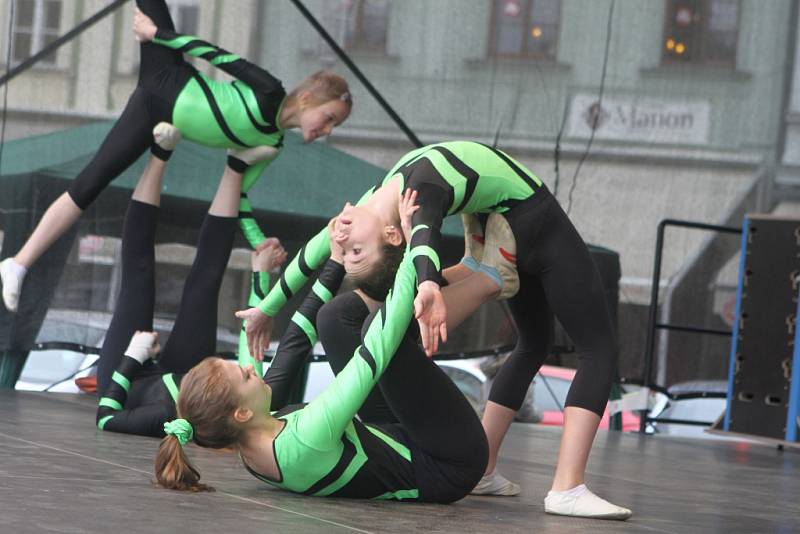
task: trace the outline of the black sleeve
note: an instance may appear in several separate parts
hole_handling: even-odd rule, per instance
[[[295,314],[281,339],[275,356],[265,376],[265,380],[272,390],[272,399],[271,410],[279,410],[286,405],[295,380],[306,362],[317,340],[316,319],[319,309],[335,295],[339,288],[345,275],[344,266],[330,259],[324,265],[320,276]]]
[[[194,36],[179,34],[173,31],[159,28],[152,42],[205,60],[251,87],[254,91],[279,98],[285,97],[285,91],[280,80],[271,75],[268,71],[250,62],[215,45]]]
[[[445,285],[441,273],[441,262],[439,258],[439,254],[441,239],[441,228],[444,217],[451,202],[450,196],[447,190],[434,184],[424,182],[416,184],[411,180],[407,183],[407,187],[417,191],[417,204],[421,207],[412,215],[412,235],[410,245],[410,250],[417,275],[418,284],[428,280],[433,281],[441,286]]]

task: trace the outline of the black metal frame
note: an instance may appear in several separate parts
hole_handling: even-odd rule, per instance
[[[644,371],[643,386],[652,389],[666,391],[663,387],[652,383],[653,356],[655,344],[655,333],[656,329],[711,335],[730,336],[733,332],[698,327],[689,325],[680,325],[657,322],[659,291],[665,229],[670,226],[741,235],[742,228],[716,225],[691,221],[672,219],[663,219],[658,226],[649,312]],[[640,425],[640,433],[645,433],[648,422],[671,422],[675,424],[713,424],[678,420],[660,419],[656,417],[648,417],[648,410],[641,410]],[[682,398],[686,396],[676,396]]]

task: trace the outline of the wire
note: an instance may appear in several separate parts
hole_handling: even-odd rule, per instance
[[[597,109],[601,111],[606,78],[607,68],[609,53],[614,8],[616,0],[611,0],[607,22],[605,49],[599,90],[597,104]],[[586,148],[577,165],[575,171],[568,195],[568,200],[566,214],[569,215],[572,205],[574,192],[577,184],[577,180],[580,170],[590,151],[596,132],[596,124],[593,119],[591,126],[591,133]]]
[[[10,3],[9,22],[7,40],[6,75],[7,77],[11,68],[11,54],[13,34],[16,0],[12,0]],[[6,84],[4,91],[2,110],[0,121],[0,174],[2,171],[2,160],[5,137],[8,96],[8,85]]]

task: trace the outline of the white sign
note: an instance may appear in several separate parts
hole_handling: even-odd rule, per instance
[[[590,137],[595,127],[595,139],[625,140],[649,143],[690,144],[708,144],[710,122],[710,103],[701,101],[669,101],[650,99],[629,99],[604,97],[600,106],[596,95],[586,95],[580,94],[573,97],[570,108],[568,127],[568,136],[586,138]]]

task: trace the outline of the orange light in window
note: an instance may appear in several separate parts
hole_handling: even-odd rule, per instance
[[[540,27],[536,26],[535,25],[532,29],[531,33],[533,37],[537,39],[541,37],[542,35],[542,31]]]
[[[675,46],[675,52],[678,54],[683,54],[685,51],[685,45],[682,43],[677,43]]]
[[[675,47],[675,41],[671,38],[669,38],[666,42],[666,48],[669,50],[673,50]]]

